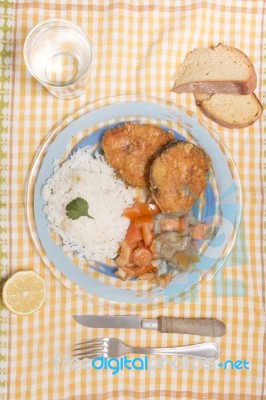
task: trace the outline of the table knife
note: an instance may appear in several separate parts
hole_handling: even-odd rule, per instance
[[[226,331],[226,327],[223,322],[215,319],[209,319],[197,318],[193,319],[185,318],[181,318],[161,317],[154,319],[145,319],[138,316],[104,316],[82,315],[73,315],[73,318],[82,325],[93,328],[110,328],[149,329],[157,330],[163,333],[177,333],[198,335],[202,336],[219,337],[224,335]]]

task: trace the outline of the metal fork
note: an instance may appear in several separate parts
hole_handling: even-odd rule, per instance
[[[124,344],[121,340],[114,338],[100,338],[88,340],[77,344],[73,352],[73,356],[80,358],[78,359],[93,358],[103,356],[107,358],[112,357],[119,357],[128,353],[148,354],[169,355],[177,355],[195,357],[210,360],[214,360],[218,358],[221,352],[217,344],[213,342],[184,346],[174,347],[163,347],[159,348],[153,347],[149,348],[135,347],[131,347]]]

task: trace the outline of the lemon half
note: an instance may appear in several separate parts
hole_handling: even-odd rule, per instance
[[[33,313],[39,309],[45,301],[46,295],[46,285],[44,279],[40,275],[33,271],[21,271],[15,273],[12,277],[8,279],[4,285],[3,290],[2,296],[4,305],[12,312],[19,315],[27,315]]]

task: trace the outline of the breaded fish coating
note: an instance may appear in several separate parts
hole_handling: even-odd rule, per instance
[[[196,200],[207,187],[208,179],[208,175],[210,168],[210,160],[208,156],[202,149],[197,147],[191,143],[186,141],[177,141],[165,147],[152,163],[150,173],[151,190],[154,199],[161,210],[166,212],[173,211],[185,211],[190,210]]]
[[[154,158],[162,148],[165,145],[174,140],[174,135],[171,133],[166,131],[155,125],[149,124],[140,124],[129,122],[114,128],[106,131],[103,138],[102,145],[107,161],[128,184],[134,187],[142,188],[149,187],[149,171],[150,165]]]

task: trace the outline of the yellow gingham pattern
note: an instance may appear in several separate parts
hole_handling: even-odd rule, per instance
[[[4,311],[4,328],[8,329],[6,344],[6,360],[1,369],[4,383],[3,399],[92,400],[117,399],[227,399],[242,400],[263,399],[265,388],[265,355],[264,342],[265,276],[262,269],[264,260],[263,249],[263,121],[259,120],[252,127],[243,129],[227,129],[208,122],[223,138],[235,160],[241,178],[243,199],[243,217],[239,239],[246,256],[235,251],[221,273],[224,282],[217,288],[214,281],[204,286],[194,299],[181,303],[168,303],[158,308],[134,306],[127,308],[127,313],[140,313],[144,317],[170,316],[191,317],[213,317],[223,320],[227,325],[227,335],[215,340],[222,349],[221,360],[246,360],[250,362],[250,370],[210,369],[171,369],[169,365],[152,371],[122,371],[115,375],[103,370],[76,370],[70,367],[58,368],[55,362],[56,353],[63,358],[71,357],[72,344],[93,337],[117,337],[129,344],[139,346],[170,346],[196,343],[210,339],[196,336],[164,334],[153,331],[144,331],[105,329],[87,329],[77,324],[72,318],[72,314],[121,314],[125,311],[122,304],[107,310],[76,296],[56,279],[41,261],[28,234],[23,204],[26,179],[36,152],[47,135],[68,116],[88,104],[112,96],[135,94],[173,101],[200,115],[190,94],[177,95],[170,92],[176,68],[189,51],[199,46],[212,46],[221,42],[239,48],[251,57],[258,77],[257,96],[263,101],[263,38],[265,22],[265,1],[214,1],[210,2],[188,1],[137,1],[132,2],[38,1],[31,2],[19,0],[14,3],[13,19],[9,17],[13,25],[11,86],[10,90],[9,131],[6,150],[8,155],[8,186],[7,191],[8,209],[7,234],[8,263],[3,264],[5,277],[19,270],[34,269],[45,278],[48,290],[46,302],[40,311],[28,317],[19,317]],[[77,99],[69,101],[60,100],[47,93],[26,70],[23,58],[23,45],[27,34],[34,25],[48,18],[66,18],[82,27],[91,41],[93,57],[86,94]],[[247,293],[235,295],[239,281]],[[227,282],[232,284],[233,294],[225,288]]]

